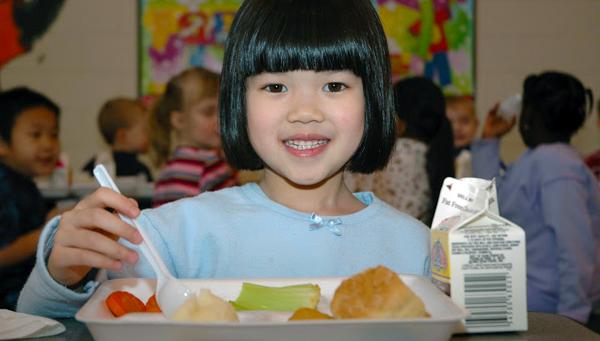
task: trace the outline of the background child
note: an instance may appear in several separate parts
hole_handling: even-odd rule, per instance
[[[589,155],[585,158],[585,162],[587,165],[592,171],[598,181],[600,182],[600,148],[593,153]],[[600,100],[598,100],[597,105],[597,126],[599,130],[600,128]]]
[[[459,178],[472,176],[472,172],[470,146],[476,135],[479,124],[474,105],[472,96],[448,96],[446,99],[446,114],[451,123],[454,142],[455,168],[456,177]]]
[[[444,98],[440,88],[429,79],[424,77],[411,77],[398,82],[393,86],[395,107],[399,120],[397,126],[397,139],[393,153],[385,170],[370,175],[354,174],[347,179],[350,190],[363,191],[370,191],[399,210],[405,212],[429,225],[432,219],[443,181],[447,176],[454,176],[454,169],[452,133],[445,111]]]
[[[382,263],[399,273],[429,275],[429,231],[422,223],[394,209],[369,193],[352,194],[343,183],[343,170],[368,173],[385,167],[394,143],[394,112],[389,59],[386,40],[378,15],[369,0],[322,1],[318,0],[245,0],[233,20],[226,47],[221,85],[220,118],[224,149],[229,161],[239,169],[264,169],[264,177],[258,182],[207,193],[145,211],[138,219],[173,273],[180,278],[225,278],[347,276]],[[72,315],[91,295],[95,286],[88,282],[92,268],[110,269],[109,276],[153,276],[148,264],[142,257],[131,272],[119,273],[124,263],[135,263],[138,257],[134,249],[141,238],[136,230],[105,209],[109,207],[128,216],[136,216],[140,213],[131,200],[108,189],[100,189],[79,203],[76,209],[49,223],[42,236],[44,246],[49,235],[55,235],[51,250],[43,250],[19,300],[19,310],[45,315]],[[131,243],[120,244],[104,233],[124,238]],[[77,294],[65,286],[79,287]],[[47,267],[44,256],[49,253]]]
[[[600,188],[597,182],[576,151],[569,144],[572,135],[583,125],[588,111],[587,98],[591,104],[591,91],[585,89],[579,80],[568,74],[557,72],[545,72],[538,75],[529,75],[523,83],[523,105],[519,122],[519,131],[528,150],[500,176],[499,142],[497,138],[507,133],[515,123],[515,119],[506,122],[494,109],[487,117],[482,136],[488,139],[475,142],[472,147],[474,176],[490,179],[496,177],[498,193],[498,201],[501,215],[525,229],[527,240],[527,292],[528,310],[562,314],[583,323],[588,320],[592,303],[600,298]]]
[[[38,176],[50,175],[54,169],[58,159],[60,151],[58,136],[59,124],[58,126],[59,107],[45,96],[29,89],[21,87],[0,92],[0,279],[0,309],[15,309],[18,295],[34,265],[36,248],[39,235],[49,213],[47,206],[32,178]]]
[[[202,68],[193,68],[184,71],[170,80],[162,97],[157,101],[151,118],[152,150],[156,165],[162,167],[155,186],[153,206],[158,206],[181,198],[194,196],[206,191],[216,190],[236,185],[236,171],[229,166],[222,153],[218,122],[218,75]],[[172,150],[172,144],[176,147]]]
[[[143,106],[136,100],[125,98],[113,98],[104,103],[98,115],[98,126],[105,141],[110,147],[110,152],[104,152],[100,153],[87,162],[82,170],[93,176],[93,167],[98,164],[104,164],[113,176],[135,176],[142,173],[148,181],[152,181],[151,173],[147,166],[138,160],[138,154],[147,152],[149,147],[147,127],[147,113]]]

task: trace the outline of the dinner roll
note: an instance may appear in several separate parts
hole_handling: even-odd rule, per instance
[[[423,303],[402,281],[396,273],[384,266],[379,266],[374,268],[370,268],[343,281],[336,290],[331,305],[331,310],[334,318],[353,319],[392,319],[430,317]]]

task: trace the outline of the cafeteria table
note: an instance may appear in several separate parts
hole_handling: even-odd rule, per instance
[[[493,333],[479,334],[467,334],[453,335],[450,340],[480,341],[483,340],[500,340],[515,341],[519,340],[536,341],[571,340],[575,341],[600,340],[600,335],[572,320],[559,315],[552,314],[529,312],[528,317],[529,327],[528,331],[522,332]],[[66,326],[66,331],[62,334],[44,338],[26,339],[34,341],[38,340],[42,341],[93,340],[91,335],[85,325],[72,318],[67,319],[57,319]]]
[[[42,196],[47,202],[49,207],[69,208],[74,206],[79,200],[95,191],[100,186],[95,182],[73,183],[70,188],[64,187],[59,188],[46,185],[37,184]],[[154,183],[148,182],[135,182],[130,179],[120,180],[117,177],[116,182],[121,192],[125,195],[135,199],[138,203],[139,207],[143,209],[152,207],[152,203]]]

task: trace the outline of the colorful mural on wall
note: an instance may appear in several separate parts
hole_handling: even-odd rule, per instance
[[[426,75],[441,85],[446,93],[473,95],[473,0],[374,0],[387,34],[394,80],[409,75]],[[161,94],[169,78],[189,66],[200,65],[215,70],[220,70],[224,43],[232,21],[241,0],[140,0],[140,92],[141,96]]]
[[[387,36],[393,75],[395,79],[408,75],[424,75],[435,80],[443,88],[445,93],[457,95],[473,95],[474,87],[473,36],[473,0],[377,0],[377,8]]]

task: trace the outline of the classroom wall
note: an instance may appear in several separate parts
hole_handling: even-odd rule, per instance
[[[137,94],[136,1],[108,0],[66,1],[60,14],[45,36],[37,42],[30,53],[11,62],[0,73],[0,85],[4,88],[26,85],[44,92],[59,103],[64,111],[61,120],[61,141],[76,168],[104,145],[96,128],[97,111],[105,99],[115,96],[133,96]],[[527,74],[552,69],[567,71],[577,76],[600,97],[600,0],[476,0],[476,105],[479,115],[483,116],[495,102],[520,90],[522,81]],[[578,133],[573,142],[577,149],[586,154],[600,147],[600,130],[595,125],[597,115],[594,111],[594,118],[588,120],[584,129]],[[524,150],[515,128],[503,141],[502,154],[506,161],[512,161]]]

